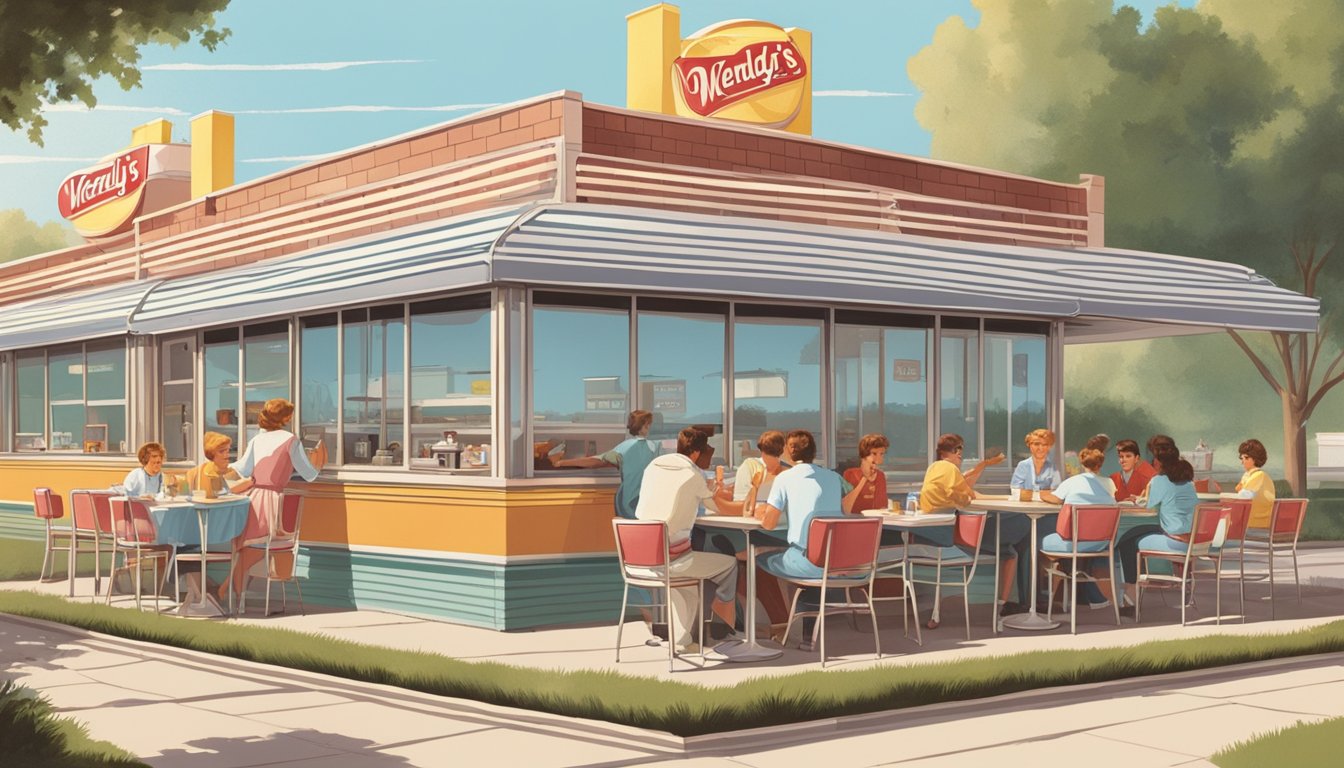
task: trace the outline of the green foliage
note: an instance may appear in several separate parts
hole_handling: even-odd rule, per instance
[[[89,739],[84,728],[68,720],[54,716],[50,704],[27,688],[5,681],[0,684],[0,745],[4,745],[0,764],[20,766],[27,768],[93,768],[100,766],[133,768],[146,766],[125,752],[107,743]]]
[[[0,210],[0,263],[22,258],[31,255],[61,249],[74,244],[77,239],[72,230],[66,228],[52,221],[40,226],[28,218],[21,209]]]
[[[1335,718],[1316,723],[1302,723],[1288,728],[1278,729],[1249,740],[1240,742],[1213,755],[1209,760],[1222,768],[1259,768],[1263,766],[1282,765],[1298,768],[1333,768],[1340,763],[1339,748],[1344,742],[1344,718]]]
[[[986,697],[1046,687],[1083,684],[1286,657],[1344,651],[1344,620],[1285,635],[1204,637],[1195,639],[1150,642],[1126,648],[1043,651],[928,665],[881,667],[853,671],[817,670],[797,674],[759,677],[732,686],[714,687],[649,679],[602,671],[557,672],[486,662],[464,662],[433,653],[389,649],[287,630],[223,623],[178,621],[151,614],[65,600],[35,593],[0,591],[0,611],[47,620],[117,636],[403,688],[574,717],[592,718],[688,736]]]
[[[215,29],[215,15],[225,9],[229,0],[140,0],[134,3],[100,0],[65,0],[56,3],[34,2],[0,2],[0,121],[14,131],[26,130],[30,140],[41,145],[43,128],[48,124],[41,112],[45,104],[79,101],[90,107],[97,105],[92,81],[108,75],[125,90],[140,86],[139,47],[152,43],[176,46],[197,36],[201,44],[211,52],[228,37],[228,29]]]

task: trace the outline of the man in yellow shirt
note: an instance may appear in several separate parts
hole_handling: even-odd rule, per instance
[[[1241,443],[1238,450],[1245,473],[1235,489],[1240,495],[1251,499],[1251,508],[1248,524],[1249,528],[1268,529],[1271,523],[1272,510],[1276,496],[1273,481],[1263,467],[1267,460],[1267,451],[1260,441],[1252,438]]]

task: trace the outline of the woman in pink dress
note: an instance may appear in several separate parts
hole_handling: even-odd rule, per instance
[[[250,515],[244,530],[232,543],[236,557],[231,577],[234,594],[241,594],[246,575],[252,566],[263,559],[265,552],[249,545],[264,543],[279,520],[282,508],[282,494],[292,474],[296,472],[306,481],[314,480],[327,461],[325,443],[320,443],[310,457],[294,434],[284,429],[293,416],[294,404],[282,398],[276,398],[265,402],[259,417],[260,433],[248,442],[245,452],[231,467],[244,477],[253,480],[253,486],[246,492],[250,498]],[[220,585],[219,598],[226,599],[229,583]]]

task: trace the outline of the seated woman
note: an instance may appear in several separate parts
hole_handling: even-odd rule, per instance
[[[1104,450],[1085,447],[1078,455],[1083,472],[1063,481],[1053,492],[1048,490],[1040,492],[1042,499],[1054,503],[1072,505],[1110,505],[1114,503],[1113,493],[1098,474],[1105,459]],[[1079,587],[1079,599],[1095,609],[1109,607],[1110,603],[1093,581],[1083,581]],[[1049,532],[1040,542],[1040,553],[1047,555],[1052,552],[1072,552],[1072,542],[1058,532]],[[1080,544],[1080,551],[1105,551],[1105,544],[1099,543]]]
[[[1192,529],[1198,497],[1193,484],[1194,469],[1190,463],[1180,458],[1174,447],[1159,446],[1154,457],[1158,467],[1158,474],[1149,483],[1146,505],[1158,511],[1159,525],[1142,525],[1131,530],[1121,537],[1117,547],[1125,582],[1125,605],[1121,609],[1122,615],[1132,615],[1138,571],[1138,554],[1139,549],[1183,552],[1188,548],[1186,539]]]
[[[1238,450],[1245,473],[1235,489],[1241,497],[1251,499],[1251,509],[1247,528],[1267,529],[1270,525],[1273,507],[1276,495],[1273,479],[1262,469],[1267,460],[1267,451],[1260,441],[1252,438],[1241,443]]]
[[[175,479],[170,476],[166,477],[162,470],[166,454],[164,446],[157,442],[147,442],[140,446],[137,452],[137,457],[141,466],[130,471],[124,479],[122,485],[125,490],[125,495],[130,498],[151,498],[162,492],[166,478],[170,483]]]
[[[1050,430],[1042,428],[1029,432],[1023,439],[1031,455],[1016,466],[1010,481],[1010,492],[1015,499],[1020,491],[1029,490],[1040,496],[1041,492],[1056,489],[1063,481],[1064,475],[1051,459],[1050,454],[1056,442],[1056,435]],[[1017,554],[1016,586],[1019,602],[1029,601],[1031,557],[1030,549],[1031,543],[1029,534],[1014,541],[1014,548]],[[1051,514],[1042,516],[1037,524],[1038,536],[1042,537],[1057,525],[1058,515]],[[1023,515],[1015,514],[1001,516],[1000,524],[1006,525],[1021,526]]]
[[[223,434],[215,432],[206,432],[203,438],[203,450],[206,461],[188,471],[186,476],[190,488],[211,490],[217,495],[225,492],[244,493],[253,485],[251,478],[244,478],[229,465],[232,442],[231,438]]]
[[[960,469],[963,458],[964,440],[960,435],[948,433],[940,436],[937,445],[938,459],[932,463],[926,473],[920,493],[920,514],[957,512],[977,496],[973,485],[986,468],[1002,462],[1005,457],[1000,454],[983,459],[970,471],[963,475]],[[1000,570],[999,603],[1005,613],[1020,612],[1018,608],[1006,606],[1006,598],[1013,585],[1016,555],[1010,543],[1030,534],[1029,523],[1024,515],[1015,515],[1028,525],[1003,520],[1002,540],[1004,547],[1001,554],[1008,559]],[[920,528],[914,535],[908,554],[920,557],[936,557],[941,547],[945,556],[960,553],[947,550],[954,549],[953,528]],[[932,616],[926,625],[930,630],[939,627],[939,606],[935,604]],[[993,543],[983,542],[980,552],[994,554]]]
[[[843,508],[846,513],[871,509],[887,509],[888,503],[886,477],[881,468],[890,444],[884,434],[866,434],[860,439],[858,449],[860,461],[859,466],[845,470],[842,476],[853,489],[845,495]]]

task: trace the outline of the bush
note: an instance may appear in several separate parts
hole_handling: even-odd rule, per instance
[[[53,714],[49,703],[28,688],[4,680],[0,685],[0,743],[3,747],[2,764],[38,768],[54,767],[71,768],[92,768],[96,766],[148,768],[144,764],[109,744],[90,740],[83,727]]]

